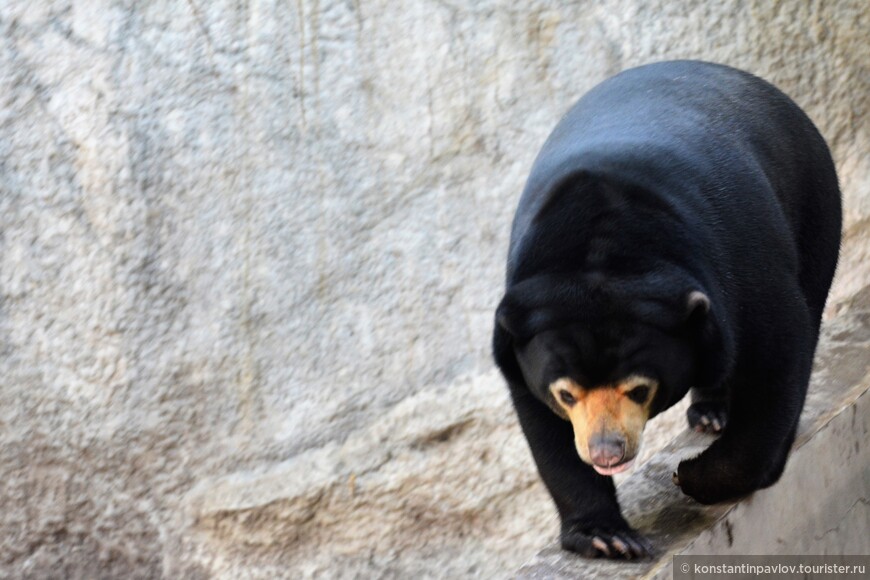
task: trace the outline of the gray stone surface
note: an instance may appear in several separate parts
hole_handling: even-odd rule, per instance
[[[555,544],[544,549],[518,571],[516,578],[567,579],[572,578],[607,579],[652,578],[667,580],[673,577],[673,555],[819,555],[870,554],[870,381],[870,286],[843,307],[845,312],[826,328],[819,349],[810,390],[790,459],[779,482],[738,502],[705,507],[684,496],[671,482],[670,476],[682,458],[695,456],[707,446],[713,438],[689,431],[683,432],[617,488],[626,518],[652,540],[658,552],[655,559],[632,563],[588,560],[563,551]]]
[[[867,3],[861,0],[799,2],[572,2],[332,1],[210,3],[197,0],[136,3],[114,0],[11,0],[0,3],[0,442],[0,577],[237,577],[492,574],[513,570],[554,527],[552,508],[533,471],[488,355],[491,313],[499,298],[510,217],[533,156],[559,117],[578,96],[612,72],[653,60],[694,56],[745,67],[775,82],[805,107],[832,145],[845,193],[847,236],[834,302],[865,285],[869,274],[870,166],[866,117],[870,89]],[[661,438],[682,424],[677,412],[659,422]],[[352,499],[340,495],[355,474],[360,485]],[[246,494],[274,498],[269,504],[246,503]],[[433,435],[437,444],[414,447],[415,438]],[[322,543],[333,533],[343,544]]]

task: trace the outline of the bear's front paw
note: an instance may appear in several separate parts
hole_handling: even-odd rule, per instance
[[[724,429],[727,422],[727,412],[725,403],[717,401],[700,401],[692,404],[687,411],[687,417],[690,428],[698,432],[712,434],[720,434]]]
[[[587,527],[580,524],[574,524],[563,528],[560,539],[562,548],[590,558],[604,557],[614,559],[631,559],[649,557],[653,552],[652,546],[642,535],[628,527],[617,528],[599,527]]]

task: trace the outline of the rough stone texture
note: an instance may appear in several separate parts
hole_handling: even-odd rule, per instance
[[[493,553],[520,562],[540,546],[541,534],[529,530],[543,530],[546,538],[559,528],[555,511],[541,485],[498,373],[491,371],[472,380],[459,382],[443,390],[421,393],[399,403],[371,427],[356,432],[341,445],[334,443],[303,453],[263,471],[239,473],[202,482],[188,495],[187,507],[194,526],[228,549],[243,545],[260,552],[261,562],[289,562],[283,551],[292,546],[290,565],[309,575],[357,577],[361,573],[374,576],[462,577],[476,575],[489,577],[505,570],[506,562],[493,559]],[[640,461],[665,444],[669,429],[655,429],[662,420],[683,426],[685,405],[655,421]],[[222,572],[232,579],[250,571],[250,559]],[[276,569],[268,568],[263,577],[274,575]]]
[[[703,506],[685,497],[669,479],[680,459],[696,455],[712,442],[710,437],[687,431],[680,435],[619,486],[618,491],[627,518],[652,539],[658,551],[656,559],[632,563],[587,560],[565,552],[553,545],[543,549],[515,575],[525,579],[625,579],[636,578],[668,580],[674,576],[673,559],[674,555],[870,555],[870,405],[870,286],[844,305],[844,312],[824,330],[806,405],[802,413],[797,438],[784,473],[777,484],[732,504]]]
[[[245,3],[10,0],[0,4],[0,437],[0,577],[275,577],[481,573],[513,570],[555,526],[549,501],[538,484],[488,355],[491,313],[499,298],[510,219],[531,160],[558,118],[579,95],[617,70],[657,59],[697,56],[747,68],[775,82],[804,106],[832,145],[845,193],[847,237],[835,298],[845,298],[866,283],[870,269],[870,166],[867,119],[870,6],[864,1],[773,3],[766,0],[553,2],[310,1]],[[664,419],[671,431],[682,422],[677,412]],[[317,548],[332,533],[344,543]]]

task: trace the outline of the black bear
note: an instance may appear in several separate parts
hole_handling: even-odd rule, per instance
[[[835,169],[827,145],[810,120],[784,93],[754,75],[725,66],[693,60],[650,64],[618,74],[589,91],[560,121],[535,160],[513,221],[507,265],[505,294],[497,309],[493,341],[494,358],[510,388],[513,403],[540,474],[560,513],[562,548],[593,557],[632,558],[651,554],[651,547],[621,516],[611,475],[628,467],[637,453],[645,422],[691,392],[690,426],[720,435],[700,456],[680,462],[673,479],[683,492],[703,504],[732,499],[776,483],[783,470],[804,402],[823,311],[838,258],[841,231],[841,201]]]

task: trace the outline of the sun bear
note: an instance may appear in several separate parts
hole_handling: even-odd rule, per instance
[[[734,499],[775,483],[783,471],[805,399],[824,306],[837,263],[841,233],[841,199],[834,165],[825,141],[805,113],[776,87],[750,74],[726,66],[695,61],[673,61],[633,68],[606,80],[582,97],[555,127],[533,164],[512,224],[504,296],[495,313],[493,356],[508,384],[516,413],[540,474],[561,516],[561,547],[590,557],[633,558],[651,554],[651,546],[621,515],[611,475],[627,468],[639,450],[644,423],[690,393],[689,426],[718,436],[703,453],[676,466],[674,481],[685,494],[704,504]]]

